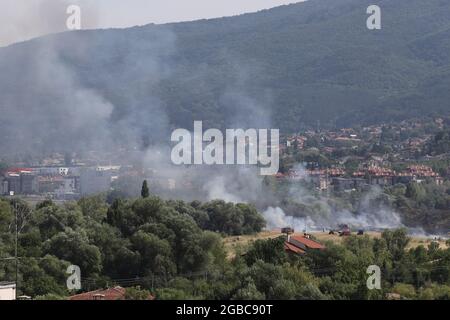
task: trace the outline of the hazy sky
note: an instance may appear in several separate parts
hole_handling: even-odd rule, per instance
[[[93,28],[126,27],[151,23],[160,23],[182,21],[227,16],[256,11],[280,5],[303,1],[304,0],[0,0],[0,46],[6,45],[50,33],[64,31],[67,17],[66,10],[71,3],[81,6],[82,20],[82,28],[87,29]]]

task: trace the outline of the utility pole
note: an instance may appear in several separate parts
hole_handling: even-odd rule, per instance
[[[17,300],[18,284],[18,214],[17,201],[14,202],[15,220],[15,276],[16,288],[15,292],[16,296],[16,300]]]

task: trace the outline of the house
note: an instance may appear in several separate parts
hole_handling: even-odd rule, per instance
[[[9,189],[8,182],[4,177],[0,176],[0,196],[9,194]]]
[[[4,178],[7,182],[8,188],[7,192],[3,192],[1,193],[18,194],[35,194],[37,191],[37,179],[35,174],[34,174],[32,169],[24,168],[11,168],[7,170]],[[3,185],[0,189],[4,189],[6,185]]]
[[[444,179],[436,172],[434,172],[432,168],[427,166],[421,165],[414,165],[407,167],[407,171],[396,174],[394,182],[399,183],[408,183],[412,181],[420,182],[425,180],[429,180],[434,181],[435,184],[439,185],[443,185]]]
[[[113,174],[113,170],[108,170],[103,167],[99,167],[97,168],[86,168],[81,171],[80,178],[80,193],[83,195],[88,195],[108,191],[110,188]]]
[[[343,191],[360,189],[364,187],[367,183],[368,182],[364,179],[360,178],[333,178],[332,180],[332,184],[334,188],[335,191]]]
[[[307,170],[308,177],[309,179],[318,190],[327,190],[330,184],[330,181],[326,170]]]
[[[28,173],[24,174],[20,174],[20,188],[21,194],[36,194],[38,190],[38,186],[37,179],[36,175]]]
[[[8,183],[8,192],[11,194],[20,194],[21,189],[20,174],[16,173],[7,173],[6,178],[6,179]]]
[[[56,190],[55,188],[55,192],[58,198],[65,198],[65,196],[68,196],[77,194],[79,190],[79,177],[66,175],[66,176],[61,177],[63,178],[62,182]]]
[[[74,295],[68,298],[70,300],[125,300],[126,288],[121,287],[117,286],[112,288],[102,289],[97,290]],[[147,300],[154,300],[154,297],[150,294]]]
[[[59,175],[48,175],[46,176],[38,176],[38,192],[42,194],[45,193],[55,193],[57,189],[63,188],[64,184],[64,177]]]
[[[289,252],[302,255],[306,254],[308,250],[322,250],[326,248],[325,246],[307,236],[295,235],[291,235],[293,236],[288,236],[288,239],[285,243],[284,247],[287,252]]]
[[[15,300],[16,294],[16,284],[13,282],[0,282],[0,300]]]
[[[290,252],[296,254],[302,255],[306,254],[306,251],[297,247],[294,245],[286,241],[284,245],[284,247],[285,251]]]
[[[68,175],[69,171],[69,168],[65,167],[58,167],[57,170],[58,170],[58,174],[63,175]]]

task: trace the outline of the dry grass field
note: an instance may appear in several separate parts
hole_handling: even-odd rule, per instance
[[[273,230],[271,231],[264,231],[254,235],[236,236],[226,237],[224,240],[224,245],[230,259],[236,254],[238,250],[245,251],[246,247],[253,242],[259,239],[266,239],[275,238],[283,235],[280,230]],[[446,241],[445,239],[437,239],[422,237],[410,236],[410,241],[407,248],[415,248],[421,245],[427,247],[431,242],[435,241],[439,242],[441,248],[447,248]],[[326,232],[310,232],[319,242],[332,241],[336,243],[341,243],[346,237],[342,237],[337,234],[335,235],[331,235]],[[364,233],[372,238],[381,238],[381,232],[369,231]],[[357,235],[354,231],[352,234]]]

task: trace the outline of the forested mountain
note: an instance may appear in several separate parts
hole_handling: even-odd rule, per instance
[[[94,135],[98,137],[118,136],[122,139],[149,136],[154,140],[169,139],[165,131],[174,127],[191,127],[193,120],[203,120],[207,126],[273,126],[287,132],[297,131],[300,127],[317,124],[344,126],[370,122],[390,121],[419,116],[450,114],[450,2],[446,0],[377,0],[382,12],[382,30],[368,30],[366,26],[368,0],[310,0],[305,2],[233,17],[163,25],[150,25],[126,29],[78,31],[52,35],[0,49],[0,78],[1,146],[37,146],[51,141],[54,146],[68,144],[68,140],[87,141]]]

